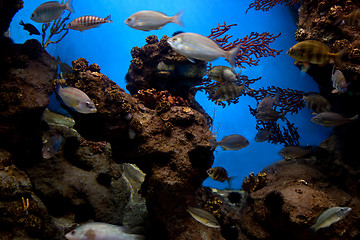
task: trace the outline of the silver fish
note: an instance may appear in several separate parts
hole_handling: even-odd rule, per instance
[[[221,82],[234,82],[237,80],[238,76],[233,68],[232,68],[225,66],[216,66],[212,68],[206,73],[208,77],[216,81]]]
[[[213,148],[220,146],[224,149],[222,150],[231,150],[235,151],[244,148],[249,145],[249,141],[244,137],[241,135],[237,134],[233,134],[225,137],[220,141],[219,142],[211,140],[210,141],[211,144]]]
[[[202,35],[195,33],[180,33],[168,39],[167,41],[172,48],[177,52],[183,55],[187,58],[192,62],[196,59],[204,61],[212,61],[220,57],[226,58],[230,63],[233,68],[235,65],[235,60],[240,48],[240,44],[229,51],[226,51],[219,47],[219,45],[214,41]]]
[[[315,116],[311,119],[311,121],[317,124],[322,125],[328,127],[332,127],[339,126],[343,124],[352,122],[358,119],[358,115],[355,116],[351,118],[346,118],[341,115],[337,113],[331,112],[323,112]]]
[[[257,111],[264,111],[272,108],[274,104],[278,105],[279,103],[279,94],[277,93],[273,98],[269,97],[266,97],[262,99],[257,108]]]
[[[283,148],[282,148],[279,153],[281,156],[287,159],[298,158],[302,157],[311,152],[309,151],[311,150],[307,150],[297,146],[287,146]]]
[[[218,222],[214,216],[209,212],[199,208],[189,207],[188,207],[186,211],[197,221],[201,223],[206,226],[214,228],[220,228],[220,226]]]
[[[330,103],[328,102],[326,98],[325,98],[319,94],[310,94],[306,96],[304,94],[303,99],[304,100],[306,104],[305,104],[307,108],[312,109],[315,113],[328,112],[330,111],[331,107]]]
[[[111,240],[145,240],[144,236],[133,234],[126,233],[124,227],[105,223],[99,222],[92,222],[81,225],[64,236],[68,240]]]
[[[332,90],[332,93],[342,93],[347,92],[347,88],[350,83],[347,83],[345,77],[341,71],[339,70],[335,70],[332,74],[331,79],[333,83],[333,85],[332,86],[336,89]]]
[[[311,228],[312,230],[316,231],[322,228],[324,228],[328,227],[334,223],[335,223],[339,221],[348,215],[348,214],[352,209],[349,207],[333,207],[324,211],[318,218],[316,222]]]
[[[46,2],[37,7],[32,14],[30,18],[34,21],[40,23],[47,23],[52,21],[58,19],[64,10],[68,10],[71,12],[75,12],[72,6],[72,0],[68,0],[64,5],[62,5],[57,1],[52,1]]]
[[[64,139],[61,135],[57,134],[55,134],[49,137],[43,136],[43,140],[42,155],[44,159],[48,159],[54,156],[58,151],[60,147],[64,141]]]
[[[135,13],[125,20],[125,24],[132,28],[145,31],[161,29],[162,27],[168,23],[175,23],[183,27],[183,24],[181,19],[183,14],[183,11],[181,11],[177,14],[175,16],[171,17],[168,16],[163,13],[155,11],[143,10],[145,11],[140,11]]]
[[[226,84],[221,86],[216,90],[216,91],[213,97],[213,100],[218,101],[226,101],[240,96],[244,89],[245,88],[244,85],[239,86],[235,84]]]
[[[269,140],[269,138],[272,134],[272,132],[265,129],[260,129],[257,133],[254,139],[257,142],[263,142]]]
[[[62,103],[68,107],[78,112],[86,114],[89,113],[95,113],[97,110],[94,104],[86,94],[80,90],[79,89],[67,86],[62,87],[60,84],[58,84],[56,90],[57,95],[60,97]]]
[[[278,112],[272,109],[266,109],[268,110],[264,110],[257,113],[255,117],[256,117],[256,119],[263,121],[277,121],[280,117],[280,119],[284,120],[285,112],[283,113]]]
[[[77,18],[70,22],[67,26],[68,29],[77,30],[82,32],[82,31],[97,27],[101,24],[105,23],[109,23],[113,22],[111,19],[111,15],[109,15],[105,18],[101,18],[96,16],[84,16]]]

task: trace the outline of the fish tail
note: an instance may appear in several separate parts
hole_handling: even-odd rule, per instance
[[[351,120],[354,121],[359,119],[359,116],[357,115],[353,117],[352,116]]]
[[[215,149],[218,145],[218,143],[214,140],[210,139],[209,141],[211,145],[211,150]]]
[[[229,177],[225,180],[227,180],[230,190],[231,188],[231,183],[235,177]]]
[[[109,22],[113,22],[111,19],[111,14],[109,14],[104,20],[108,21]]]
[[[72,0],[68,0],[65,4],[65,9],[69,10],[70,12],[75,13],[75,11],[72,5]]]
[[[184,27],[184,25],[182,21],[182,17],[184,12],[184,10],[180,10],[176,15],[172,17],[172,22],[176,23],[177,24],[182,27]]]
[[[238,45],[234,48],[231,50],[226,52],[227,55],[226,58],[230,63],[233,68],[235,67],[235,60],[240,49],[240,44]]]
[[[345,49],[340,50],[338,53],[336,53],[334,57],[335,65],[340,68],[341,68],[343,64],[342,59],[345,55],[346,53],[347,55],[347,50]]]
[[[319,225],[315,224],[314,225],[310,227],[310,231],[311,230],[315,232],[318,230],[318,226]]]

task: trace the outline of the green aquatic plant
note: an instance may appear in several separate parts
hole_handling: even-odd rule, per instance
[[[70,11],[64,18],[62,15],[57,19],[53,21],[48,23],[44,23],[42,26],[42,34],[41,32],[42,40],[42,46],[45,51],[49,44],[55,44],[59,42],[66,36],[69,31],[70,30],[66,28],[66,21],[69,20],[69,17],[71,13]],[[56,35],[61,35],[59,39],[54,41],[50,40]],[[49,34],[46,38],[48,28],[49,30]],[[61,4],[63,4],[63,0]]]

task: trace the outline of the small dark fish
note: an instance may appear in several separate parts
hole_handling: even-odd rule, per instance
[[[225,137],[220,141],[219,142],[211,140],[210,141],[210,142],[214,148],[218,146],[220,146],[224,149],[222,150],[231,150],[235,151],[244,148],[249,145],[249,141],[244,137],[241,135],[237,134],[233,134]]]
[[[64,139],[61,135],[57,134],[55,134],[48,138],[44,137],[43,138],[43,142],[42,155],[44,159],[48,159],[54,156],[58,151],[64,140]]]
[[[25,24],[22,20],[18,23],[23,26],[23,29],[29,32],[29,35],[40,35],[40,33],[37,29],[36,27],[29,23],[27,23]]]
[[[257,142],[263,142],[269,140],[269,138],[272,134],[272,132],[265,129],[260,129],[256,135],[254,139]]]
[[[216,91],[213,97],[213,100],[218,101],[226,101],[240,96],[245,87],[243,86],[245,85],[238,86],[234,84],[226,84],[221,86],[216,90]]]
[[[201,223],[206,226],[214,228],[220,228],[220,225],[214,216],[209,212],[200,208],[188,207],[186,211],[197,221]]]
[[[326,98],[325,98],[319,94],[310,94],[306,96],[304,94],[303,99],[304,100],[308,109],[311,109],[316,113],[326,112],[330,111],[331,107],[330,103],[328,102]]]
[[[311,228],[312,230],[316,231],[322,228],[324,228],[328,227],[334,223],[335,223],[346,217],[348,214],[352,209],[349,207],[333,207],[324,211],[318,218],[316,222]]]
[[[277,92],[275,96],[273,97],[275,98],[267,97],[263,98],[259,104],[257,108],[257,111],[265,111],[272,108],[274,104],[278,105],[279,103],[279,95]]]
[[[307,150],[297,146],[288,146],[283,148],[282,148],[279,153],[281,156],[287,159],[298,158],[302,157],[311,152],[310,150]]]
[[[228,182],[230,186],[230,180],[234,177],[229,177],[227,172],[225,168],[221,167],[215,167],[207,170],[207,174],[213,179],[217,181],[224,182],[225,180],[228,181]]]
[[[110,15],[105,18],[101,18],[96,16],[84,16],[77,18],[70,22],[67,26],[68,29],[77,30],[82,32],[82,31],[97,27],[101,24],[106,23],[110,23],[112,22],[111,17],[111,15]]]
[[[94,104],[91,100],[85,93],[78,89],[73,87],[65,86],[64,87],[59,84],[58,84],[56,89],[56,93],[59,97],[64,105],[80,113],[88,114],[89,113],[95,113],[97,110]]]
[[[69,74],[73,73],[72,67],[69,65],[65,63],[61,62],[61,61],[59,57],[59,55],[56,59],[56,63],[60,66],[60,70],[63,74],[65,77],[68,73]]]
[[[355,116],[351,118],[346,118],[337,113],[331,112],[323,112],[315,116],[311,119],[311,121],[317,124],[322,125],[328,127],[332,127],[339,126],[343,124],[352,122],[358,119],[358,115]]]
[[[255,117],[256,117],[256,119],[263,121],[268,121],[272,122],[273,121],[277,121],[279,118],[283,120],[284,122],[284,117],[286,113],[285,112],[283,113],[278,112],[272,109],[266,109],[268,110],[264,110],[257,113]]]
[[[74,10],[72,6],[72,0],[68,0],[65,4],[61,5],[58,1],[52,1],[46,2],[37,7],[32,14],[30,18],[34,21],[40,23],[47,23],[52,21],[58,19],[64,10],[69,10],[70,12],[74,12]]]

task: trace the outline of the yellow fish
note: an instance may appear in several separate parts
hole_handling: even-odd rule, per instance
[[[294,65],[300,61],[306,66],[308,63],[321,65],[325,65],[329,63],[332,58],[337,66],[343,65],[341,59],[345,52],[343,50],[337,53],[330,53],[329,48],[324,44],[320,42],[313,40],[307,40],[298,43],[292,47],[286,53],[291,57],[295,59]]]

